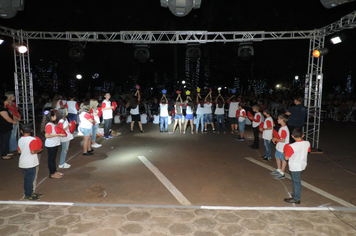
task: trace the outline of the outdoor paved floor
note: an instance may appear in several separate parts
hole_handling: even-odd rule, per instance
[[[212,236],[225,235],[259,236],[266,235],[280,235],[315,236],[325,235],[340,236],[347,236],[356,235],[355,227],[356,211],[344,208],[334,210],[326,208],[303,208],[266,209],[234,209],[230,210],[218,209],[201,209],[201,207],[147,206],[103,206],[86,204],[72,205],[53,205],[39,202],[31,203],[27,202],[23,204],[0,204],[0,236],[16,235],[23,236],[43,236],[66,235],[81,236],[79,235],[100,236],[131,235],[144,235],[153,236],[176,235]]]

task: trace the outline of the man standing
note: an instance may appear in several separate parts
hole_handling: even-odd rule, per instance
[[[113,110],[113,106],[111,106],[111,102],[110,100],[111,96],[110,93],[105,93],[104,97],[105,99],[102,103],[102,113],[104,121],[104,139],[106,139],[113,138],[113,137],[110,132],[112,124],[113,113],[112,108]]]
[[[290,107],[285,114],[289,116],[289,119],[287,124],[290,131],[292,131],[296,128],[301,128],[302,130],[305,124],[306,109],[302,103],[303,102],[303,98],[301,97],[296,97],[294,100],[295,106]],[[294,143],[294,139],[292,138],[290,138],[290,142],[293,143]]]

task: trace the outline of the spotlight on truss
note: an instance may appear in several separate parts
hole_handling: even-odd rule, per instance
[[[20,44],[14,44],[13,46],[15,50],[17,50],[19,53],[23,54],[27,52],[28,50],[27,46]]]
[[[202,57],[201,56],[201,48],[200,50],[199,45],[187,45],[186,54],[186,58],[187,56],[190,60],[190,61],[194,63],[197,62],[198,58]]]
[[[202,0],[160,0],[161,4],[161,7],[169,8],[172,13],[176,16],[181,17],[186,16],[193,8],[196,9],[200,8]]]
[[[23,11],[24,9],[24,0],[0,0],[0,18],[9,19],[14,17],[17,13],[17,11]]]
[[[0,38],[0,45],[4,43],[4,40]]]
[[[343,4],[355,1],[356,0],[320,0],[322,4],[324,7],[329,9],[335,7],[336,7]]]
[[[315,58],[319,58],[321,56],[327,55],[326,54],[330,51],[326,48],[320,48],[322,49],[317,49],[313,51],[313,55]]]
[[[333,38],[330,39],[333,44],[337,44],[342,42],[346,39],[346,35],[342,34],[337,34],[331,37]]]
[[[149,46],[145,45],[137,45],[135,46],[134,55],[135,59],[139,61],[141,63],[146,63],[150,58]]]
[[[83,47],[81,45],[77,45],[72,47],[71,47],[69,51],[69,57],[73,59],[75,62],[79,62],[83,59],[84,55]]]
[[[246,61],[250,59],[254,54],[254,49],[252,45],[252,43],[248,42],[250,43],[240,43],[239,46],[238,51],[238,55],[242,60]]]

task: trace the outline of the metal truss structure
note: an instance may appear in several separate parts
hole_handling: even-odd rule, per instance
[[[225,32],[193,31],[132,31],[110,32],[52,32],[30,31],[16,30],[0,26],[0,35],[8,36],[13,38],[15,43],[28,45],[28,40],[61,40],[81,42],[116,42],[134,44],[201,44],[217,42],[227,43],[240,42],[256,42],[268,40],[310,40],[308,68],[305,84],[305,105],[308,110],[308,116],[306,126],[306,138],[310,141],[313,148],[319,149],[320,120],[323,76],[322,72],[323,56],[315,59],[312,55],[313,50],[325,47],[324,46],[325,37],[334,33],[347,29],[352,29],[356,27],[356,10],[335,22],[316,30],[296,31],[287,31],[267,32],[263,31]],[[20,54],[14,49],[15,61],[15,80],[16,100],[24,118],[24,122],[33,124],[33,128],[35,131],[33,87],[29,53],[25,54]]]

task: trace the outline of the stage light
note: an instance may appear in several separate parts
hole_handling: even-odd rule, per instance
[[[4,40],[2,39],[0,39],[0,45],[3,44]]]
[[[299,80],[299,76],[295,76],[295,80]]]
[[[76,77],[78,80],[82,79],[82,75],[81,74],[77,74]]]
[[[238,51],[238,55],[242,60],[246,61],[250,59],[254,54],[254,49],[252,45],[252,43],[240,43],[239,46]]]
[[[282,85],[278,84],[277,83],[276,88],[280,88],[281,86]]]
[[[202,0],[160,0],[161,4],[161,7],[169,8],[172,13],[176,16],[181,17],[186,16],[193,8],[196,9],[200,8]]]
[[[139,61],[141,63],[146,63],[149,59],[150,57],[149,46],[145,45],[136,45],[135,48],[134,55],[135,59]]]
[[[322,4],[324,7],[329,9],[335,7],[336,7],[343,4],[355,1],[356,0],[320,0]]]
[[[333,44],[337,44],[342,42],[346,39],[346,35],[342,34],[338,34],[340,35],[336,35],[334,36],[330,39]]]
[[[83,48],[81,45],[77,45],[70,48],[69,53],[69,57],[73,59],[75,62],[79,62],[83,59],[84,55]]]
[[[326,55],[329,51],[327,48],[320,48],[322,49],[317,49],[313,51],[313,55],[315,58],[319,58],[318,57]]]
[[[20,53],[23,54],[27,52],[28,50],[28,48],[24,45],[19,44],[16,44],[12,46]]]
[[[184,79],[182,82],[182,84],[185,84],[186,83]]]
[[[194,63],[197,62],[198,58],[202,57],[201,56],[201,51],[199,47],[199,45],[187,45],[186,54],[186,58],[187,56],[190,60],[190,61]]]

